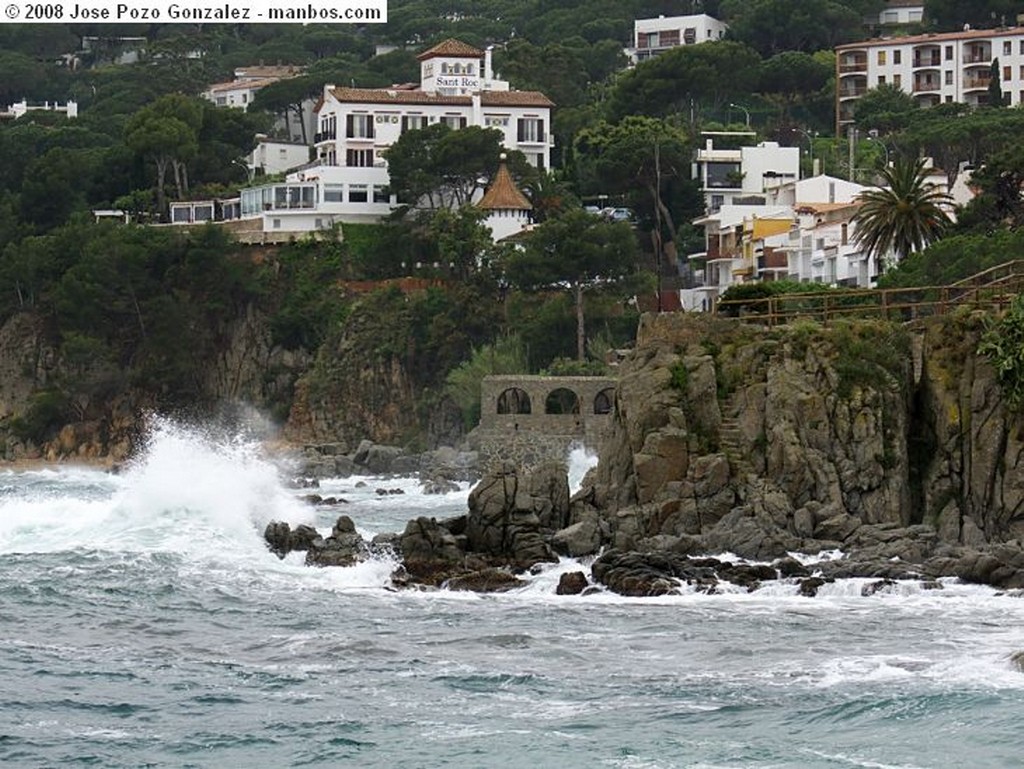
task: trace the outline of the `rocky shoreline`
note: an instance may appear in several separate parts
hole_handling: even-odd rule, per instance
[[[1024,590],[1024,433],[1021,416],[1007,410],[990,365],[975,352],[982,320],[966,314],[940,319],[919,328],[873,322],[766,329],[702,316],[644,316],[636,349],[621,367],[611,434],[579,493],[570,498],[564,467],[556,463],[525,469],[507,465],[488,470],[471,493],[466,515],[447,520],[415,519],[403,531],[365,544],[344,519],[327,538],[292,532],[280,523],[267,536],[276,553],[305,548],[309,564],[350,563],[386,548],[403,562],[395,586],[445,586],[497,591],[518,585],[517,575],[565,556],[592,559],[589,574],[574,575],[563,590],[578,593],[596,586],[629,596],[664,595],[688,586],[713,593],[726,583],[750,590],[773,580],[792,580],[795,592],[809,596],[829,580],[854,577],[873,580],[865,590],[887,590],[895,580],[915,580],[930,588],[942,587],[939,578],[952,577],[1005,590]],[[471,459],[449,449],[446,458],[403,457],[400,450],[366,445],[351,456],[318,451],[321,470],[343,475],[351,463],[444,481],[470,480],[476,470]],[[791,555],[828,552],[844,554],[808,567]]]

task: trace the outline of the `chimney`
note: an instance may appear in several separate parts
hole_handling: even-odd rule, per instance
[[[485,50],[484,63],[484,83],[489,84],[492,79],[492,57],[493,45],[489,45]]]

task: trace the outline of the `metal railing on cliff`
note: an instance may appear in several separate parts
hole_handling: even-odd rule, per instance
[[[886,289],[855,289],[844,291],[782,294],[768,297],[718,300],[713,313],[771,326],[781,325],[800,319],[811,319],[825,323],[841,318],[877,318],[906,322],[947,313],[959,307],[966,307],[996,311],[1004,310],[1024,288],[1024,260],[1014,260],[991,268],[949,285]]]

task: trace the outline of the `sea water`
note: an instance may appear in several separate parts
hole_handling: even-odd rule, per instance
[[[138,460],[118,475],[71,467],[0,473],[0,767],[609,767],[657,769],[671,767],[1015,767],[1023,764],[1024,675],[1012,668],[1008,656],[1024,648],[1023,599],[946,579],[938,591],[910,582],[865,598],[858,579],[824,586],[816,598],[800,597],[794,584],[780,583],[757,590],[630,600],[602,591],[584,597],[555,595],[559,575],[588,565],[566,560],[530,577],[526,587],[500,595],[390,589],[389,576],[396,564],[386,558],[350,568],[308,569],[296,553],[281,561],[265,548],[260,534],[270,519],[313,524],[326,533],[339,513],[350,515],[363,535],[401,530],[409,517],[464,513],[469,487],[445,496],[423,496],[415,479],[351,478],[325,480],[317,493],[347,500],[329,508],[310,506],[280,479],[288,474],[255,445],[161,425]],[[574,484],[592,460],[578,453],[573,460]]]

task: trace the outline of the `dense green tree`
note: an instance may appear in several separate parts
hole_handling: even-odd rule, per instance
[[[1016,142],[988,157],[982,167],[973,172],[970,184],[978,190],[978,195],[966,205],[958,218],[956,229],[962,232],[973,231],[988,232],[1000,228],[1016,229],[1024,224],[1024,201],[1021,196],[1021,191],[1024,186],[1024,149]]]
[[[487,213],[471,205],[465,205],[457,209],[441,208],[430,214],[428,229],[431,239],[436,243],[438,258],[458,279],[465,281],[481,266],[492,243],[490,231],[482,223]]]
[[[987,90],[988,100],[988,105],[992,107],[1001,107],[1005,105],[1005,95],[1002,88],[1002,71],[999,62],[999,58],[995,57],[990,66],[990,77]]]
[[[871,89],[855,103],[855,123],[863,130],[875,130],[885,134],[904,128],[910,123],[911,116],[919,107],[913,97],[894,84],[886,83]]]
[[[888,255],[894,254],[898,260],[925,247],[940,237],[951,223],[947,210],[952,204],[950,197],[928,181],[928,170],[922,158],[912,160],[898,156],[893,164],[883,169],[882,174],[886,186],[863,191],[858,199],[860,206],[853,218],[856,229],[856,241],[881,267]]]
[[[730,37],[750,46],[766,57],[786,51],[812,52],[823,49],[832,49],[837,45],[854,39],[860,34],[864,14],[842,3],[831,0],[722,0],[722,15],[730,21]]]
[[[629,115],[665,116],[680,113],[694,120],[704,110],[718,111],[732,100],[748,95],[757,88],[761,71],[761,61],[757,53],[742,43],[730,41],[718,41],[690,46],[680,46],[642,63],[617,79],[608,101],[608,113],[613,120]]]
[[[386,151],[391,185],[401,201],[411,206],[424,205],[429,209],[451,206],[463,206],[472,201],[496,172],[502,151],[500,131],[476,126],[454,129],[441,122],[420,129],[407,131]],[[511,153],[510,161],[513,171],[517,163],[522,168],[522,153]]]
[[[158,212],[161,216],[167,212],[164,185],[168,168],[173,172],[179,198],[184,197],[188,189],[187,162],[198,153],[198,135],[202,125],[203,105],[197,100],[178,94],[168,94],[136,113],[127,124],[125,140],[135,153],[154,160],[157,173],[156,193]]]
[[[1001,25],[1012,25],[1021,11],[1019,0],[925,0],[925,20],[938,29],[945,31],[960,31],[966,24],[976,28],[989,28]]]
[[[584,292],[600,288],[607,290],[621,289],[628,284],[627,279],[638,274],[635,236],[628,224],[608,221],[576,208],[547,221],[528,233],[523,240],[523,249],[507,253],[501,266],[510,283],[523,290],[567,288],[573,298],[576,320],[576,354],[579,361],[585,360],[586,338],[584,312]]]
[[[656,238],[662,238],[668,243],[675,242],[677,234],[676,218],[680,212],[674,212],[666,199],[670,181],[689,177],[690,147],[684,133],[667,121],[635,115],[615,124],[600,123],[590,129],[581,131],[576,140],[575,151],[581,188],[585,195],[620,195],[639,189],[645,198],[655,224]],[[661,236],[662,226],[666,230],[667,238]]]
[[[302,143],[309,144],[309,139],[303,115],[303,104],[308,100],[315,100],[322,91],[323,83],[313,76],[306,75],[279,80],[260,89],[254,98],[251,107],[256,110],[263,110],[273,114],[282,116],[289,127],[296,121],[300,126]],[[291,140],[291,136],[285,138]]]

